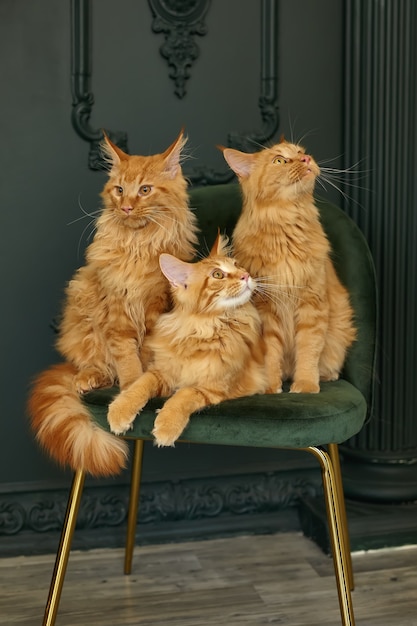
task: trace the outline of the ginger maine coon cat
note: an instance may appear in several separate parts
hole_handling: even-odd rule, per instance
[[[320,171],[314,159],[300,146],[281,139],[280,143],[253,154],[244,153],[234,149],[223,148],[224,157],[238,177],[243,195],[243,208],[233,234],[233,254],[258,282],[259,288],[254,301],[261,315],[266,343],[266,364],[269,380],[268,393],[282,392],[282,382],[288,378],[292,381],[290,392],[319,393],[319,381],[338,380],[349,347],[356,337],[352,309],[347,291],[338,279],[331,258],[330,246],[321,224],[313,196],[315,181]]]
[[[245,269],[237,265],[235,260],[224,255],[226,241],[219,235],[208,257],[196,263],[186,263],[166,253],[160,256],[161,268],[171,285],[174,306],[172,311],[162,314],[151,332],[145,339],[144,352],[149,350],[149,361],[146,372],[135,382],[117,396],[109,406],[108,419],[112,432],[122,434],[130,428],[134,419],[150,398],[157,396],[170,396],[156,416],[153,432],[157,446],[172,446],[187,425],[192,412],[228,399],[265,392],[267,385],[264,364],[264,350],[260,316],[250,300],[256,284]]]
[[[85,265],[78,270],[68,285],[57,345],[66,362],[52,367],[39,375],[35,382],[29,398],[28,407],[33,429],[40,444],[61,464],[83,469],[94,475],[108,475],[116,473],[124,466],[127,452],[126,443],[96,426],[81,402],[80,394],[91,389],[118,383],[124,389],[142,374],[141,349],[145,334],[151,330],[159,316],[169,305],[169,286],[159,267],[159,254],[170,253],[184,260],[192,259],[197,240],[195,218],[188,206],[187,184],[181,172],[180,159],[185,140],[182,131],[175,142],[163,153],[149,156],[128,156],[105,136],[103,147],[110,166],[108,179],[102,192],[103,209],[97,221],[94,239],[87,249]]]

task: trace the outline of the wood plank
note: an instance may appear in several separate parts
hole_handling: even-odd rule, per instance
[[[132,576],[123,576],[123,549],[103,549],[71,554],[56,626],[251,626],[275,624],[293,626],[334,626],[341,623],[332,562],[314,543],[296,532],[274,535],[248,536],[173,544],[143,546],[136,548]],[[353,554],[356,587],[353,598],[357,626],[417,626],[417,545],[403,548]],[[54,555],[0,559],[0,625],[40,626],[54,561]]]

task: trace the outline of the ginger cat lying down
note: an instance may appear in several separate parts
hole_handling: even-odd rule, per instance
[[[150,398],[157,396],[170,396],[156,417],[153,432],[157,446],[172,446],[187,425],[192,412],[224,400],[265,392],[267,385],[264,364],[264,347],[259,314],[250,300],[256,286],[250,275],[231,258],[225,255],[226,241],[219,235],[209,256],[196,263],[186,263],[166,254],[160,256],[160,267],[170,283],[174,305],[172,311],[161,315],[150,334],[145,339],[143,350],[144,355],[149,351],[147,370],[137,381],[121,392],[109,406],[108,419],[112,432],[119,434],[124,433],[131,427],[134,419]]]

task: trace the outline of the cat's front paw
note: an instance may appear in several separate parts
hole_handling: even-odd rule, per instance
[[[170,419],[157,411],[158,415],[155,421],[152,433],[155,438],[154,444],[159,447],[174,447],[175,442],[179,437],[183,430],[183,425],[180,426]]]
[[[282,393],[283,390],[282,387],[276,388],[270,387],[269,386],[265,392],[267,394],[278,394]]]
[[[77,389],[78,393],[82,394],[91,391],[91,390],[107,386],[112,383],[109,378],[104,375],[100,370],[93,368],[86,368],[81,370],[75,374],[74,378],[74,382]]]
[[[109,406],[108,411],[107,419],[110,427],[111,432],[117,435],[122,435],[124,434],[133,427],[133,423],[137,413],[130,414],[125,411],[123,405],[117,397]]]
[[[338,380],[340,375],[339,372],[335,372],[337,371],[333,372],[332,372],[324,374],[320,376],[320,380],[323,382],[333,382]]]
[[[293,382],[290,388],[290,393],[319,393],[320,389],[319,384],[313,381],[305,380],[301,379]]]

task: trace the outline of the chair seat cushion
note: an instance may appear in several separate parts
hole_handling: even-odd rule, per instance
[[[200,412],[194,414],[179,441],[212,444],[258,447],[277,447],[300,448],[335,443],[342,443],[357,433],[363,425],[366,415],[367,407],[365,399],[359,390],[345,380],[323,383],[319,394],[296,394],[285,392],[279,394],[250,396],[224,402],[204,409]],[[117,387],[91,391],[84,396],[84,401],[96,423],[104,429],[109,430],[107,419],[107,406],[118,392]],[[123,437],[127,439],[153,439],[151,433],[155,416],[155,410],[161,408],[164,402],[164,398],[157,398],[150,401],[136,418],[132,429]]]

